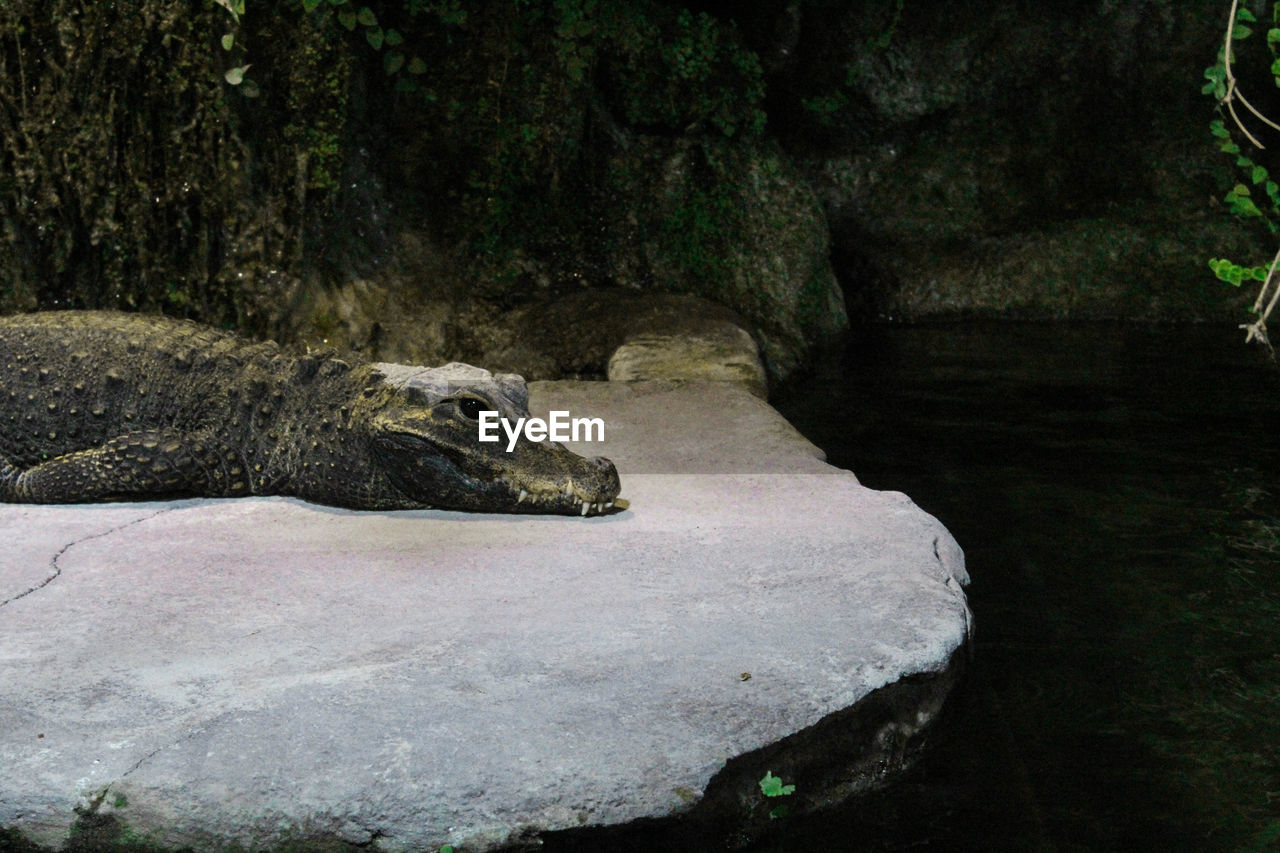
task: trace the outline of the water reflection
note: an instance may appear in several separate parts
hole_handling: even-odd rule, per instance
[[[974,663],[924,762],[896,786],[836,815],[780,827],[760,850],[1249,850],[1280,850],[1280,372],[1258,348],[1245,348],[1232,327],[999,324],[861,328],[812,375],[783,390],[774,402],[794,424],[869,487],[903,490],[944,521],[967,551],[977,629]]]

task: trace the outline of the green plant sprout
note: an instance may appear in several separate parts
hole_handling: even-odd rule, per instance
[[[759,780],[758,784],[763,795],[770,798],[791,796],[796,790],[795,784],[784,784],[781,778],[773,775],[771,771],[766,771],[765,776]],[[787,816],[787,807],[784,803],[773,808],[769,812],[770,819],[779,819]]]
[[[225,81],[232,86],[239,87],[239,91],[246,97],[257,97],[260,93],[260,89],[254,81],[245,76],[251,66],[249,62],[228,68],[223,75]],[[246,11],[245,0],[214,0],[217,4],[225,9],[230,16],[235,27],[239,27]],[[220,44],[224,51],[229,53],[236,49],[236,35],[234,30],[226,33],[220,38]]]
[[[796,787],[794,784],[784,785],[780,777],[776,777],[768,770],[764,776],[758,783],[763,794],[767,797],[773,797],[788,796],[794,793]]]

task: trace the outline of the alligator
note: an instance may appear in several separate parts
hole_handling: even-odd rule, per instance
[[[254,342],[190,321],[108,311],[59,311],[0,317],[0,502],[69,503],[207,496],[287,495],[318,503],[364,510],[438,509],[592,515],[618,511],[620,483],[614,463],[602,457],[584,458],[554,442],[521,440],[508,452],[506,442],[479,442],[478,419],[481,411],[495,411],[511,422],[530,413],[524,379],[457,363],[431,368],[340,359],[333,353],[292,356],[275,343]]]

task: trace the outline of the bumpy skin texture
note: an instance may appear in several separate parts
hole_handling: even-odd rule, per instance
[[[581,457],[554,443],[522,441],[509,453],[505,441],[479,443],[476,411],[496,410],[509,420],[528,415],[524,381],[460,364],[433,369],[374,364],[350,364],[331,357],[291,357],[271,343],[254,343],[190,322],[111,312],[53,312],[0,318],[0,501],[66,503],[200,496],[292,495],[315,502],[361,509],[451,508],[477,511],[595,514],[611,508],[620,488],[616,469],[607,459]]]

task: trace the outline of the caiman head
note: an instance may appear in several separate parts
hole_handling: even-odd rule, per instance
[[[533,442],[522,435],[509,452],[507,435],[501,427],[497,428],[498,441],[480,442],[479,418],[482,411],[496,411],[514,427],[519,418],[529,418],[527,386],[521,376],[494,373],[457,362],[434,369],[384,363],[375,366],[390,391],[371,418],[373,451],[392,485],[411,503],[424,506],[485,512],[513,512],[594,515],[613,509],[621,486],[614,463],[603,457],[584,458],[551,441]]]

